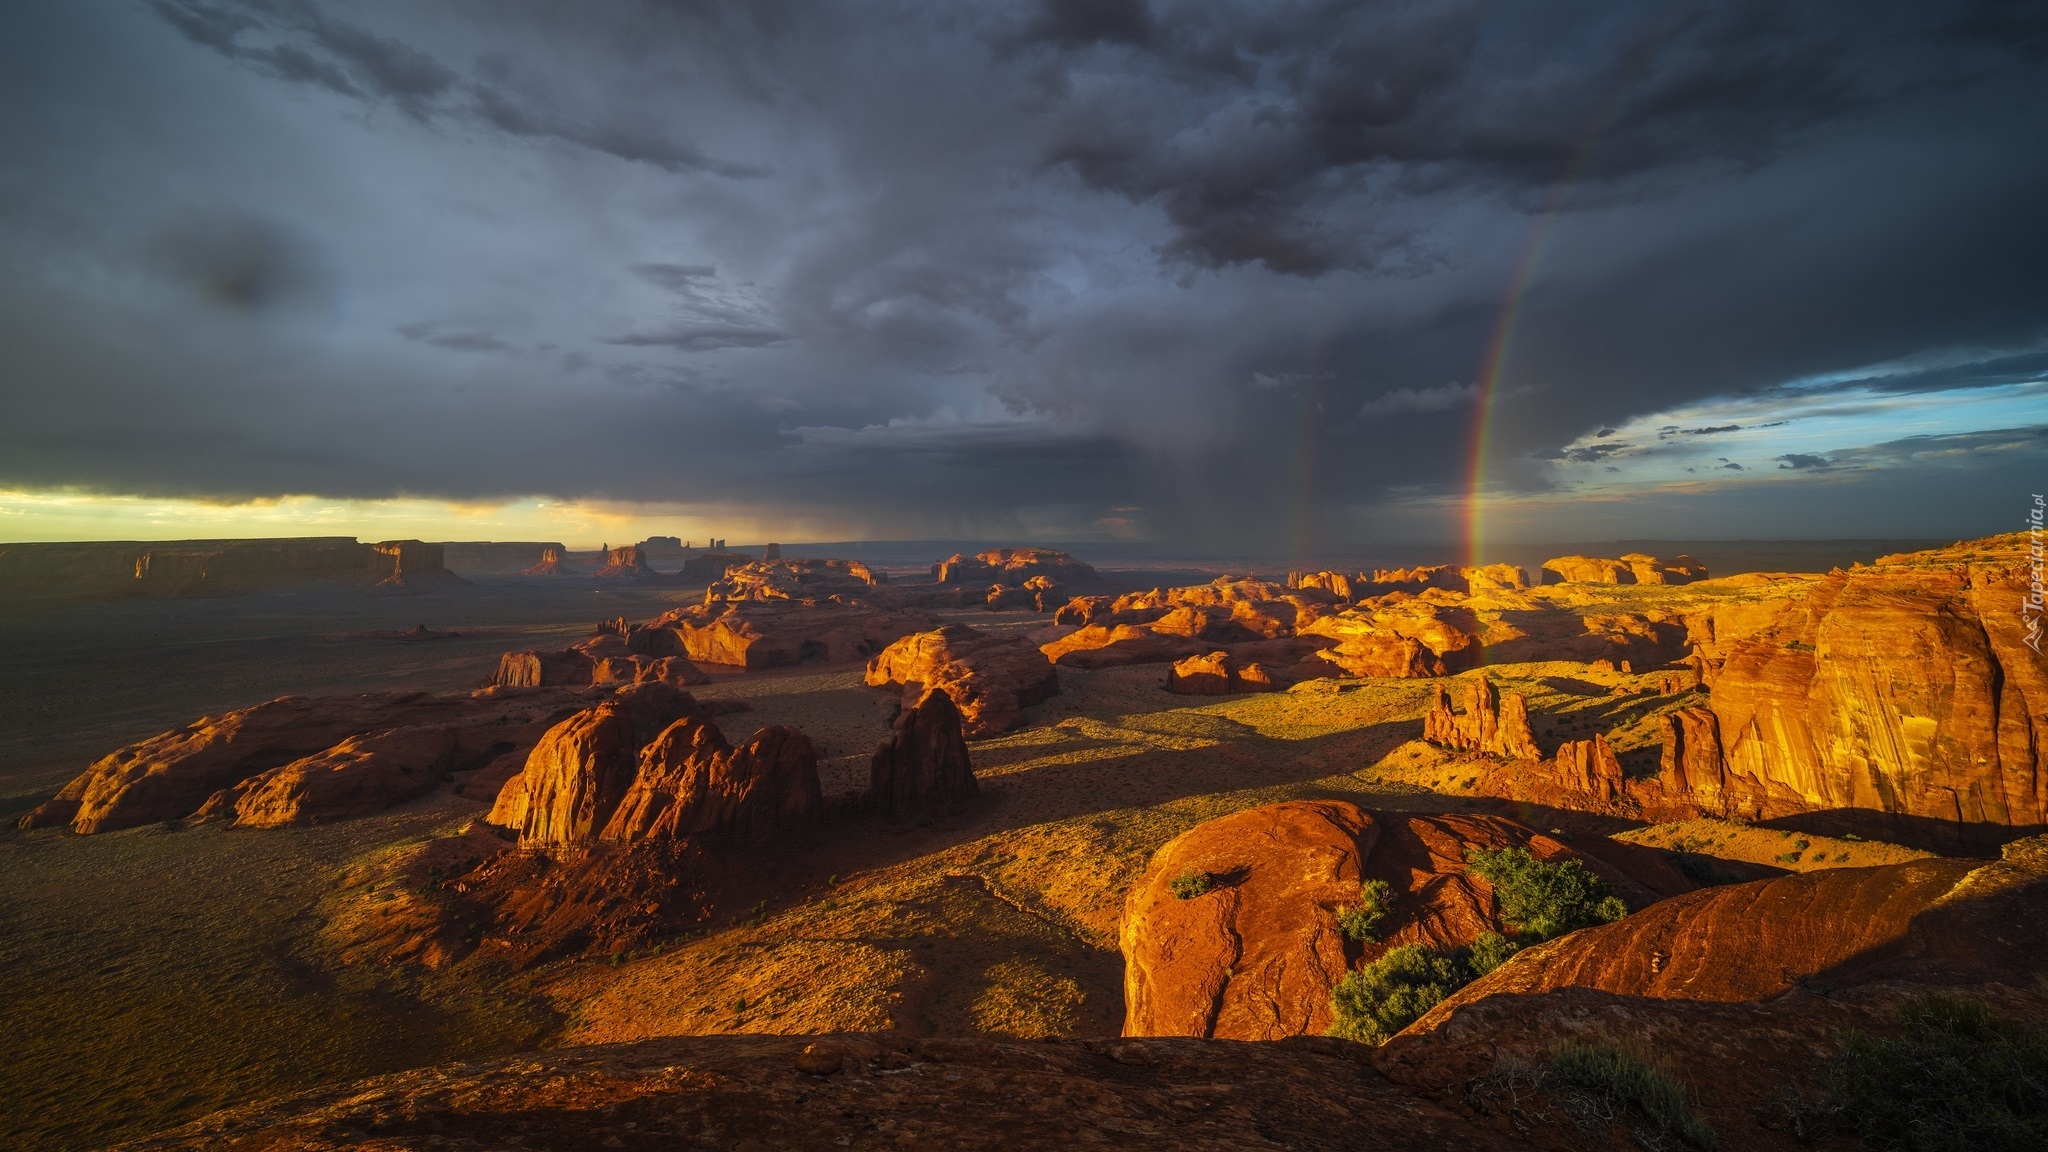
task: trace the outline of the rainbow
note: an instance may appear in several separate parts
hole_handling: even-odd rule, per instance
[[[1629,53],[1612,87],[1590,117],[1586,132],[1548,192],[1509,281],[1509,286],[1481,360],[1469,448],[1464,507],[1465,563],[1472,566],[1482,565],[1485,542],[1485,470],[1500,385],[1529,287],[1570,189],[1575,185],[1598,139],[1613,118],[1633,80],[1648,70],[1651,58],[1683,18],[1679,5],[1669,7],[1660,23]]]

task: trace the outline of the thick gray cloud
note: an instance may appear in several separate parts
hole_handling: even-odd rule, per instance
[[[1715,4],[1245,3],[780,4],[459,0],[429,5],[260,0],[49,0],[0,14],[0,386],[0,484],[205,496],[545,496],[755,503],[898,533],[968,533],[1055,522],[1081,534],[1113,521],[1188,542],[1265,544],[1437,529],[1388,512],[1460,490],[1495,338],[1504,334],[1486,474],[1509,492],[1552,490],[1562,464],[1615,468],[1637,445],[1573,441],[1644,415],[1817,378],[1866,391],[1980,389],[2048,372],[2047,161],[2036,137],[2048,104],[2048,20],[2028,4]],[[1729,476],[1828,472],[1834,500],[1860,500],[1845,454],[1828,449],[1712,465]],[[1802,498],[1766,534],[1825,531],[1826,502]],[[1870,473],[1931,468],[1929,453],[1870,453]],[[1728,427],[1702,424],[1670,435],[1711,445]],[[1980,482],[2016,475],[2010,452]]]

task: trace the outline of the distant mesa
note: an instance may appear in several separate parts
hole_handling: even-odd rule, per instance
[[[900,688],[905,708],[912,708],[928,689],[944,693],[958,709],[964,731],[969,738],[989,736],[1017,727],[1023,721],[1022,710],[1051,698],[1061,690],[1054,665],[1038,647],[1023,637],[979,631],[963,625],[950,624],[898,638],[868,663],[865,680],[870,686]]]
[[[522,575],[531,576],[558,576],[570,574],[573,570],[565,559],[563,548],[557,545],[548,545],[543,548],[538,562],[531,566],[522,570]]]
[[[443,546],[411,540],[365,544],[347,536],[273,539],[9,544],[0,547],[0,595],[30,598],[85,599],[232,596],[292,587],[326,585],[385,593],[428,591],[465,582],[446,567]]]
[[[1062,585],[1095,580],[1098,576],[1093,568],[1062,551],[1040,548],[1005,548],[984,551],[973,556],[957,554],[934,565],[931,574],[937,584],[998,585],[1022,588],[1032,577],[1044,577],[1051,583]]]
[[[591,574],[599,579],[623,579],[641,581],[660,579],[659,575],[647,565],[643,548],[639,545],[628,545],[607,549],[605,565]]]
[[[1617,584],[1683,585],[1707,579],[1709,573],[1704,565],[1683,554],[1668,564],[1651,555],[1640,553],[1629,553],[1617,559],[1601,559],[1574,555],[1547,560],[1542,567],[1543,583],[1574,582]]]

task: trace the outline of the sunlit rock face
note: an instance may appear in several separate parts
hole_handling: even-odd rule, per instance
[[[1377,814],[1343,801],[1291,801],[1241,811],[1200,824],[1160,848],[1127,899],[1119,935],[1125,964],[1126,1036],[1176,1035],[1259,1041],[1323,1033],[1331,1023],[1330,990],[1352,968],[1407,943],[1448,950],[1471,943],[1481,932],[1505,930],[1491,886],[1465,863],[1471,850],[1523,847],[1542,860],[1581,859],[1634,908],[1695,887],[1653,851],[1593,836],[1568,844],[1513,821],[1490,816]],[[1337,909],[1357,901],[1364,880],[1384,880],[1394,896],[1373,941],[1347,942],[1337,922]]]
[[[914,707],[926,688],[944,692],[961,712],[963,730],[970,739],[1012,730],[1022,722],[1022,709],[1050,698],[1060,692],[1055,666],[1039,648],[1024,637],[981,632],[962,625],[947,625],[931,631],[916,633],[895,641],[869,663],[864,679],[870,685],[903,687],[905,707]]]
[[[739,747],[730,746],[718,726],[704,719],[686,718],[673,723],[642,751],[634,779],[602,830],[602,840],[624,841],[706,834],[735,834],[757,838],[819,822],[825,813],[814,746],[802,733],[780,725],[761,729]]]
[[[1544,583],[1575,582],[1618,584],[1681,585],[1707,579],[1707,567],[1683,553],[1670,563],[1645,553],[1630,553],[1614,559],[1585,557],[1576,555],[1554,558],[1541,566]]]
[[[2026,644],[2022,614],[2028,574],[2018,535],[1932,552],[1884,558],[1874,565],[1830,574],[1759,633],[1730,647],[1718,665],[1705,669],[1728,776],[1746,783],[1759,813],[1842,808],[1870,809],[1945,822],[2026,826],[2048,823],[2048,782],[2041,778],[2040,750],[2048,730],[2048,662]]]
[[[1540,759],[1523,697],[1517,693],[1499,694],[1484,675],[1471,680],[1464,714],[1455,713],[1449,688],[1439,684],[1434,705],[1424,719],[1424,739],[1443,747],[1511,759]]]

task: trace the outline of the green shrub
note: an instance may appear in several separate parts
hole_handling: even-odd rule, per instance
[[[1170,883],[1170,889],[1176,898],[1182,900],[1195,899],[1214,888],[1214,878],[1208,873],[1190,870],[1173,879]]]
[[[1332,990],[1333,1023],[1327,1034],[1374,1045],[1383,1043],[1466,983],[1469,978],[1456,959],[1417,944],[1392,949],[1362,969],[1352,971]]]
[[[1686,1088],[1635,1057],[1614,1048],[1565,1041],[1554,1050],[1548,1069],[1561,1085],[1595,1098],[1614,1111],[1625,1109],[1639,1115],[1660,1136],[1697,1149],[1717,1149],[1719,1140],[1714,1130],[1692,1112]]]
[[[1395,899],[1392,887],[1385,881],[1374,879],[1362,883],[1358,902],[1337,908],[1336,919],[1340,930],[1347,939],[1363,942],[1377,941],[1376,929],[1388,914]]]
[[[2001,1152],[2048,1148],[2048,1034],[2025,1030],[1998,1019],[1982,1001],[1947,995],[1929,995],[1911,999],[1899,1010],[1900,1033],[1881,1039],[1854,1032],[1830,1071],[1833,1087],[1867,1147],[1922,1152]]]
[[[1470,869],[1491,884],[1505,920],[1521,934],[1545,941],[1576,929],[1614,921],[1626,916],[1628,909],[1582,861],[1573,859],[1551,862],[1537,860],[1525,847],[1475,851],[1467,856]]]
[[[1501,965],[1520,948],[1516,943],[1500,933],[1488,931],[1483,933],[1465,949],[1465,963],[1475,978],[1487,975]]]

